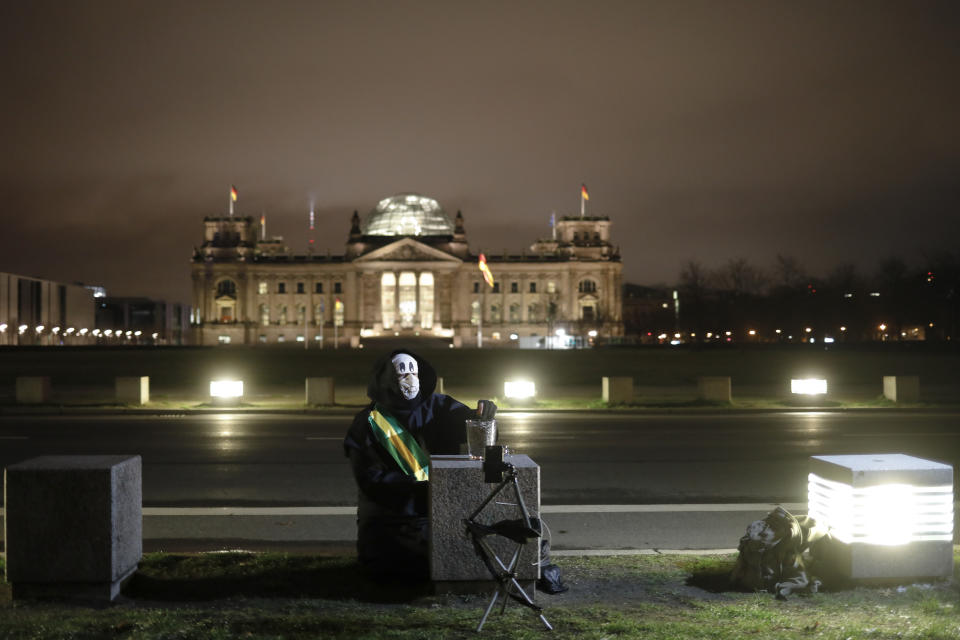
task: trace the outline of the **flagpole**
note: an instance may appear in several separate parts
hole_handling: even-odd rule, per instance
[[[585,218],[585,201],[583,189],[582,187],[581,192],[581,218]]]

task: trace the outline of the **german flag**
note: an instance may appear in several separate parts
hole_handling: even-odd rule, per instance
[[[482,252],[479,256],[478,266],[483,275],[485,281],[490,287],[494,287],[494,278],[486,262],[485,256]]]
[[[585,184],[581,184],[581,194],[583,199],[585,200],[589,200],[589,196],[587,188]]]
[[[235,186],[231,186],[231,199],[234,203],[238,200],[238,192]]]

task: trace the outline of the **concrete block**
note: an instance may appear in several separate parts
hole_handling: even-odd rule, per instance
[[[953,470],[950,465],[896,453],[882,454],[814,456],[810,459],[809,513],[821,525],[830,526],[836,543],[829,546],[829,565],[849,578],[866,581],[935,578],[948,578],[953,575]]]
[[[708,402],[730,403],[732,399],[731,388],[731,378],[726,376],[711,376],[697,378],[698,384],[698,399]]]
[[[117,402],[126,404],[141,405],[145,404],[149,402],[149,376],[140,376],[138,377],[119,377],[115,378],[115,389]]]
[[[442,583],[491,582],[492,578],[475,551],[463,521],[474,512],[498,485],[485,483],[481,460],[471,460],[463,456],[433,456],[431,460],[430,485],[430,532],[429,547],[431,580]],[[539,467],[527,455],[508,455],[505,459],[518,469],[521,494],[531,516],[540,517],[540,480]],[[519,518],[519,510],[515,505],[515,495],[511,484],[485,508],[478,519],[487,525],[503,520]],[[525,586],[539,578],[539,538],[524,545],[519,562],[517,579]],[[505,564],[512,558],[517,543],[495,536],[488,538]]]
[[[51,397],[51,383],[49,377],[16,377],[16,402],[19,404],[29,404],[46,403],[50,401]]]
[[[633,401],[633,377],[602,377],[602,400],[607,403],[613,404],[622,403],[628,403]]]
[[[331,405],[335,404],[335,383],[333,377],[312,377],[306,379],[306,399],[305,401],[307,405]]]
[[[49,597],[110,602],[117,597],[124,582],[133,575],[142,556],[142,463],[139,455],[101,455],[97,456],[42,456],[5,468],[5,511],[6,577],[15,599]]]
[[[883,389],[884,397],[896,403],[915,403],[919,402],[920,396],[919,390],[920,388],[918,376],[883,376]]]

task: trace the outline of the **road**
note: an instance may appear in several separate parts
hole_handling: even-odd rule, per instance
[[[638,547],[701,548],[734,546],[745,525],[772,502],[800,506],[805,502],[807,458],[819,454],[901,452],[946,462],[960,471],[960,419],[952,412],[887,410],[883,411],[832,411],[679,413],[501,412],[498,416],[500,441],[540,463],[543,513],[554,534],[555,548]],[[158,539],[220,537],[302,540],[317,539],[341,540],[350,538],[356,490],[342,452],[342,436],[351,417],[344,415],[219,413],[211,415],[33,415],[0,417],[0,465],[4,466],[39,455],[137,453],[143,457],[145,532]],[[232,519],[225,534],[224,518]]]

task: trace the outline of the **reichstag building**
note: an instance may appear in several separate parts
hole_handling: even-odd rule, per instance
[[[494,287],[488,286],[478,265],[479,256],[470,250],[461,212],[452,220],[435,199],[407,192],[384,199],[362,219],[354,211],[343,255],[294,254],[281,238],[267,239],[255,219],[247,216],[205,217],[204,241],[192,257],[194,339],[197,344],[243,344],[310,343],[306,346],[358,346],[367,338],[390,337],[447,339],[454,347],[506,346],[512,343],[528,347],[566,346],[623,335],[621,287],[622,267],[619,252],[611,243],[609,218],[565,216],[557,220],[551,238],[538,240],[518,255],[486,254],[486,261],[494,278]]]

